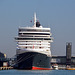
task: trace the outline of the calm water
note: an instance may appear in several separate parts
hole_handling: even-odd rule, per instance
[[[28,70],[0,70],[0,75],[75,75],[75,70],[45,70],[43,71],[44,70],[39,71],[41,70],[35,71],[37,70],[32,71]]]

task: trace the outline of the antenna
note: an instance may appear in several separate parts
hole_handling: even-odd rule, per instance
[[[36,13],[34,13],[34,27],[36,27]]]

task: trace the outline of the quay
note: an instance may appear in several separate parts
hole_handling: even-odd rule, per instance
[[[0,67],[0,70],[8,70],[13,69],[13,67]]]

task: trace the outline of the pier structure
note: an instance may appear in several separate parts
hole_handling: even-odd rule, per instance
[[[9,70],[14,68],[10,66],[11,67],[0,67],[0,70]]]

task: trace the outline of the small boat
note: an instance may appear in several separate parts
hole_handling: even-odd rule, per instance
[[[66,68],[66,70],[75,70],[75,68]]]
[[[58,70],[58,66],[59,65],[55,64],[53,65],[52,66],[53,71],[54,70]]]
[[[68,65],[67,64],[66,70],[75,70],[75,68]]]

